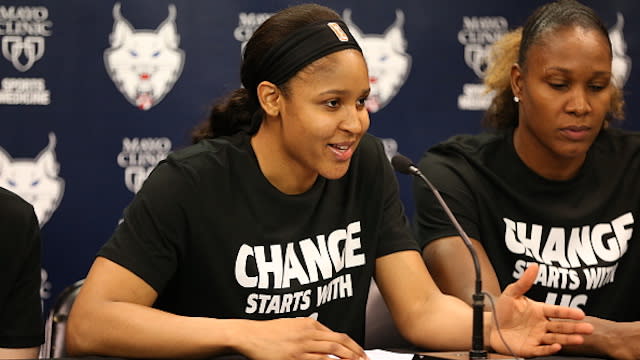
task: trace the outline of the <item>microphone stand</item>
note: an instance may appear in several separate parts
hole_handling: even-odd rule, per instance
[[[472,296],[473,303],[472,307],[473,313],[472,338],[472,347],[469,353],[469,359],[488,359],[488,354],[484,346],[484,338],[483,334],[484,320],[483,316],[484,312],[484,295],[482,291],[481,269],[477,255],[469,238],[449,208],[444,201],[439,192],[423,174],[417,167],[413,166],[412,172],[426,183],[442,207],[463,240],[465,245],[471,253],[474,265],[476,278],[475,283],[475,290]]]
[[[396,154],[392,160],[392,164],[395,169],[400,172],[413,175],[418,177],[427,184],[461,237],[472,256],[476,276],[475,285],[475,290],[472,296],[473,303],[472,308],[473,312],[472,333],[472,346],[469,355],[469,359],[488,359],[488,353],[484,346],[484,338],[483,334],[484,322],[484,295],[482,291],[481,269],[477,255],[469,238],[441,196],[439,192],[416,166],[407,158],[400,154]]]

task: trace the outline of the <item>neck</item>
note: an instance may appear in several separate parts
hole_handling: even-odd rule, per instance
[[[262,122],[259,130],[251,139],[251,144],[255,153],[261,171],[267,180],[275,187],[284,194],[293,195],[304,193],[312,187],[317,178],[318,174],[302,166],[288,155],[282,142],[282,137],[279,133],[279,129],[269,124],[266,120]]]
[[[583,164],[586,158],[586,153],[581,154],[574,157],[564,157],[557,154],[543,144],[537,141],[531,136],[520,136],[521,130],[519,127],[514,130],[513,139],[514,148],[517,154],[524,164],[537,174],[544,178],[549,180],[562,181],[571,179],[576,176]]]

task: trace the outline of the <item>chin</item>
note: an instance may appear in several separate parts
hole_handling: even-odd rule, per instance
[[[342,178],[347,172],[348,171],[350,162],[345,163],[347,164],[343,164],[335,166],[335,164],[332,168],[328,169],[325,169],[323,172],[322,170],[319,172],[321,176],[331,180],[336,180]]]
[[[563,157],[569,159],[584,157],[588,151],[589,150],[589,146],[585,146],[585,147],[574,148],[565,150],[558,153]]]

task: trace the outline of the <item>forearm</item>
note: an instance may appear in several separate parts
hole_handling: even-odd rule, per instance
[[[640,322],[618,322],[592,317],[586,317],[585,322],[591,323],[594,327],[594,333],[584,337],[585,342],[581,345],[567,346],[563,347],[563,352],[569,354],[579,354],[595,356],[609,357],[617,359],[635,359],[640,357]]]
[[[34,347],[30,348],[0,348],[0,359],[34,359],[38,357],[39,347]]]
[[[420,307],[416,306],[416,310],[405,315],[405,319],[400,319],[397,326],[404,337],[415,345],[428,350],[471,350],[472,320],[472,308],[461,300],[452,296],[442,294],[428,300],[428,304],[424,304]],[[484,315],[485,323],[484,333],[487,334],[488,316]]]
[[[83,311],[72,315],[69,321],[67,333],[67,349],[71,355],[100,355],[122,357],[163,358],[207,357],[213,354],[236,351],[234,341],[238,338],[236,334],[243,321],[179,316],[145,306],[122,302],[109,302],[96,307],[91,311]]]

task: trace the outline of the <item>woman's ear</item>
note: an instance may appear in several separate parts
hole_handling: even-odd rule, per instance
[[[518,63],[514,63],[511,68],[510,78],[511,88],[513,93],[515,97],[521,98],[522,92],[522,69]]]
[[[257,89],[257,95],[261,106],[266,115],[273,116],[279,115],[280,111],[280,103],[282,96],[280,89],[274,84],[267,81],[263,81],[258,84]]]

